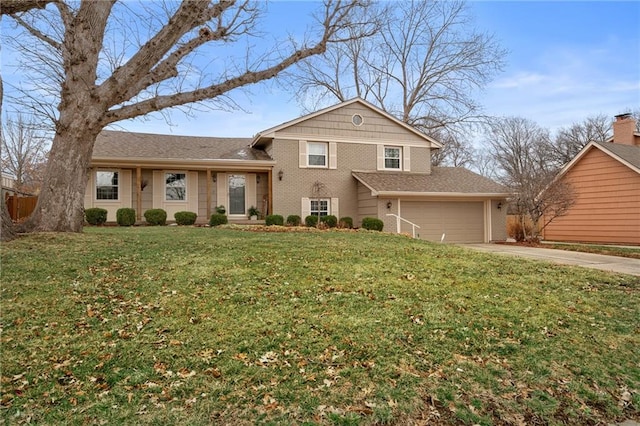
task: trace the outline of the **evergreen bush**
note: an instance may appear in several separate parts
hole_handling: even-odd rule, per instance
[[[287,218],[286,223],[287,225],[294,226],[300,226],[301,222],[301,217],[298,215],[289,215]]]
[[[136,214],[134,208],[119,208],[116,213],[116,220],[119,226],[131,226],[135,224],[136,220]]]
[[[282,215],[277,215],[273,214],[275,215],[270,215],[266,216],[265,221],[266,226],[277,225],[283,226],[284,224],[284,219]]]
[[[193,212],[185,211],[179,211],[174,214],[174,216],[175,220],[178,225],[193,225],[195,222],[197,218],[197,214]]]
[[[226,224],[228,223],[228,219],[226,215],[225,214],[215,213],[217,214],[212,214],[209,221],[209,225],[213,227],[221,225]]]
[[[144,215],[146,222],[150,225],[155,226],[164,225],[166,224],[167,214],[164,209],[150,209],[145,211]]]
[[[85,217],[87,222],[91,225],[97,225],[95,226],[101,225],[105,223],[107,219],[107,210],[102,208],[90,208],[85,210]]]
[[[362,228],[369,230],[382,231],[383,229],[384,224],[382,220],[377,218],[371,217],[365,217],[362,221]]]

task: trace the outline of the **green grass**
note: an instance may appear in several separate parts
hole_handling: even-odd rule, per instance
[[[440,424],[593,424],[640,416],[640,278],[498,256],[376,232],[263,232],[185,227],[137,227],[129,228],[89,228],[79,235],[33,234],[2,245],[1,413],[4,424],[283,424],[299,425]]]

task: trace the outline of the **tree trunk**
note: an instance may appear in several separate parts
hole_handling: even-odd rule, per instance
[[[26,229],[30,231],[59,232],[82,232],[84,220],[84,198],[92,152],[96,137],[98,132],[78,126],[74,126],[62,133],[58,132],[54,138],[42,187],[35,210],[26,224]]]
[[[2,197],[1,204],[1,219],[0,240],[4,242],[6,241],[10,241],[16,238],[17,234],[8,210],[4,197]]]

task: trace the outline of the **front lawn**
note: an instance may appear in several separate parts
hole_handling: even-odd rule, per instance
[[[640,278],[498,256],[376,232],[257,232],[187,227],[89,228],[79,235],[35,234],[2,245],[1,335],[2,415],[5,424],[264,424],[321,425],[416,424],[598,424],[640,416]]]

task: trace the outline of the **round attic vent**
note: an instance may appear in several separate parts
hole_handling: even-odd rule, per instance
[[[352,123],[356,126],[360,126],[362,125],[364,121],[363,117],[359,114],[354,114],[352,117]]]

